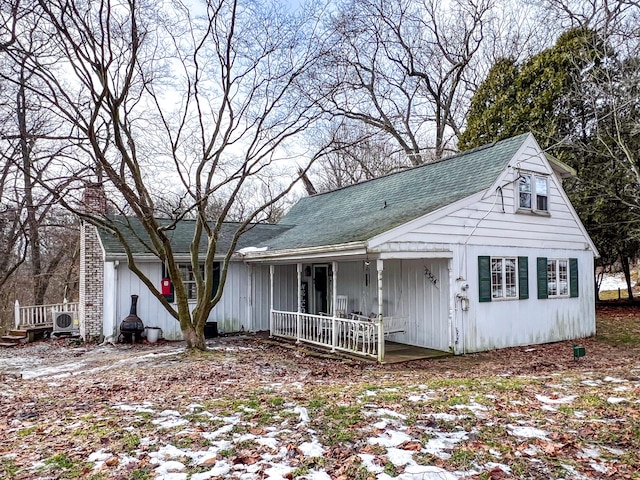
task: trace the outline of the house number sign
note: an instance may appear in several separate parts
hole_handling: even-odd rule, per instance
[[[425,266],[424,269],[424,273],[427,278],[436,286],[438,285],[438,278],[430,271],[428,267]]]

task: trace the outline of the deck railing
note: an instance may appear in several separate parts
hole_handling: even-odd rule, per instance
[[[302,313],[272,310],[270,331],[270,335],[293,339],[302,342],[329,348],[333,351],[342,351],[357,355],[376,358],[380,362],[384,361],[384,346],[385,324],[391,322],[396,326],[397,320],[393,322],[391,317],[387,317],[381,322],[376,319],[352,319],[336,317],[331,317]],[[394,333],[398,332],[397,327]]]
[[[67,302],[55,304],[28,306],[21,307],[16,299],[14,310],[15,329],[53,326],[54,316],[55,312],[61,312],[78,313],[79,302]]]

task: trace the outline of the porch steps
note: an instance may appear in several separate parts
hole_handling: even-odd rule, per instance
[[[7,335],[1,337],[0,347],[13,347],[22,343],[26,343],[28,340],[28,332],[25,330],[10,330]]]
[[[34,327],[22,329],[17,329],[11,330],[5,335],[0,338],[0,347],[4,348],[8,348],[25,343],[32,342],[39,338],[43,338],[52,332],[52,326],[46,326],[44,327]]]

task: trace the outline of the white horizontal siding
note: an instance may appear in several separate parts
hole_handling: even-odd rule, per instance
[[[407,228],[398,230],[398,236],[386,241],[417,242],[432,244],[458,244],[500,246],[521,245],[519,246],[583,250],[589,241],[572,209],[568,205],[561,190],[560,180],[554,175],[542,155],[534,155],[535,149],[530,145],[524,149],[524,153],[510,163],[512,167],[518,166],[521,171],[532,171],[549,174],[549,215],[520,212],[515,211],[518,194],[517,181],[519,169],[510,167],[496,184],[500,189],[492,190],[483,198],[470,204],[464,204],[456,210],[447,209],[411,223]]]

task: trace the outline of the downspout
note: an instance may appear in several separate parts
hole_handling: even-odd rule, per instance
[[[382,259],[378,259],[377,262],[378,294],[378,360],[380,363],[384,362],[384,358],[385,354],[384,349],[384,336],[383,313],[383,263],[384,263]]]
[[[331,318],[332,326],[331,330],[332,334],[332,347],[331,351],[335,353],[335,349],[337,342],[337,323],[336,319],[337,315],[337,305],[338,271],[338,262],[333,260],[332,265],[333,278],[332,287],[332,320]]]
[[[296,328],[296,342],[300,344],[300,335],[302,323],[301,311],[302,301],[301,283],[302,279],[302,263],[297,263],[297,293]]]

